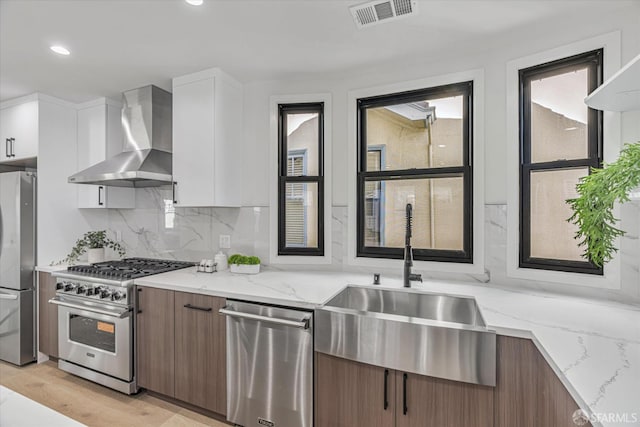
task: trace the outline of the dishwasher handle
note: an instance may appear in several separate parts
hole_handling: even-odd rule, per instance
[[[219,313],[231,317],[258,321],[303,329],[309,329],[309,321],[311,314],[298,321],[278,318],[237,311],[229,309],[229,305],[219,309]]]

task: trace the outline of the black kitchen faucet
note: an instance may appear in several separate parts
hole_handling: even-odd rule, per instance
[[[411,287],[410,281],[418,281],[422,282],[422,274],[415,274],[411,272],[411,268],[413,265],[413,255],[411,246],[412,226],[412,206],[409,202],[406,206],[406,224],[405,243],[404,264],[403,281],[404,287]]]

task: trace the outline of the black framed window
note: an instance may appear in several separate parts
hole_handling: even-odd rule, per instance
[[[300,103],[298,104],[278,104],[279,119],[278,130],[279,148],[278,167],[278,255],[297,255],[324,256],[324,152],[323,148],[324,138],[324,103]]]
[[[405,207],[410,202],[414,209],[412,243],[415,260],[473,263],[472,213],[472,111],[473,81],[465,82],[387,95],[358,99],[357,232],[357,256],[366,257],[402,259],[404,254]]]
[[[576,197],[576,185],[582,177],[590,173],[591,168],[601,166],[603,129],[602,113],[587,107],[583,99],[602,83],[602,67],[603,51],[600,49],[532,67],[519,71],[520,101],[520,267],[592,274],[602,274],[602,269],[582,257],[583,250],[574,237],[577,230],[576,226],[567,221],[572,212],[566,200]]]

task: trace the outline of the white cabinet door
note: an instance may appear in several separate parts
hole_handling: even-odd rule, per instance
[[[1,144],[0,149],[0,162],[11,161],[11,133],[12,127],[9,122],[11,115],[11,108],[5,108],[0,110],[0,140]]]
[[[211,78],[173,87],[173,174],[175,183],[175,201],[177,206],[215,206],[215,197],[213,185],[215,174],[214,156],[215,152],[214,130],[215,108],[215,79]]]
[[[78,208],[105,208],[105,193],[104,186],[91,185],[79,184],[73,184],[77,186],[78,192]]]
[[[173,86],[173,174],[175,185],[175,201],[177,207],[239,207],[241,203],[241,156],[242,86],[220,70],[214,69],[174,79]]]
[[[106,208],[123,209],[128,209],[135,208],[135,189],[129,188],[114,187],[99,185],[93,185],[77,184],[78,188],[78,208],[97,208],[102,209]]]
[[[107,112],[105,103],[88,108],[83,108],[78,111],[77,133],[77,171],[82,170],[99,162],[105,159],[106,131],[106,116]],[[78,208],[105,208],[105,195],[104,186],[77,184],[78,192]]]
[[[103,101],[96,105],[80,109],[78,113],[77,133],[78,143],[78,171],[98,163],[122,150],[122,129],[120,119],[120,109]],[[124,188],[99,185],[75,184],[78,188],[78,208],[135,208],[135,188]]]
[[[7,162],[32,158],[37,156],[38,148],[38,101],[31,101],[0,110],[0,134],[1,150],[0,162]]]

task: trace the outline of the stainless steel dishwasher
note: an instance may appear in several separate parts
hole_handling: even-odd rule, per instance
[[[313,313],[309,311],[285,308],[228,300],[228,304],[219,312],[227,316],[226,326],[227,332],[227,418],[230,422],[246,427],[313,427]]]

